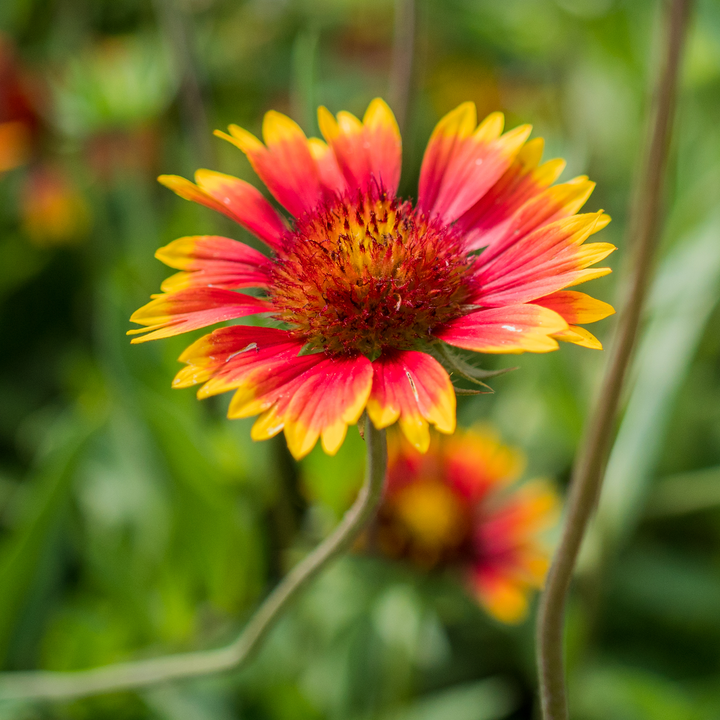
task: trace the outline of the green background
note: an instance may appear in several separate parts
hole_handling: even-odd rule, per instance
[[[0,661],[3,669],[71,669],[222,644],[233,637],[270,587],[333,527],[362,475],[363,445],[354,429],[334,460],[317,449],[298,466],[279,439],[255,445],[249,438],[250,421],[226,421],[227,396],[198,403],[191,390],[170,390],[187,337],[130,347],[128,318],[171,272],[152,257],[156,248],[182,235],[218,233],[250,242],[249,236],[224,218],[177,198],[154,181],[158,173],[190,174],[202,165],[257,182],[241,152],[209,134],[233,121],[257,133],[266,109],[290,113],[309,134],[317,134],[315,106],[362,113],[371,98],[387,94],[396,8],[388,0],[5,0],[0,5],[0,27],[35,86],[42,117],[36,157],[0,178]],[[720,4],[698,1],[682,76],[659,263],[599,514],[588,537],[569,610],[569,679],[573,717],[579,720],[713,720],[720,715],[720,151]],[[354,555],[334,565],[284,618],[254,662],[241,672],[132,693],[41,706],[19,703],[0,705],[0,718],[216,720],[482,720],[536,718],[532,621],[505,628],[487,617],[453,580]],[[626,221],[649,108],[648,88],[659,68],[660,3],[640,0],[418,0],[414,77],[404,135],[402,194],[413,195],[425,143],[438,118],[464,100],[475,100],[480,115],[503,109],[509,127],[529,121],[546,141],[546,156],[567,158],[564,180],[586,173],[599,184],[586,209],[604,209],[615,219],[599,239],[619,246],[609,262],[617,272],[582,289],[618,305],[628,244]],[[495,395],[459,399],[460,424],[489,421],[528,456],[528,473],[566,484],[587,413],[597,390],[606,354],[565,345],[550,355],[486,358],[485,367],[520,367],[493,382]],[[60,242],[39,242],[22,221],[23,188],[34,168],[46,163],[59,167],[86,205],[87,221]],[[616,323],[613,317],[592,328],[606,344]]]

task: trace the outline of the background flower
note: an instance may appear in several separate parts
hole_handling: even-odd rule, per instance
[[[395,434],[391,436],[387,489],[370,542],[382,553],[394,558],[403,558],[426,570],[452,569],[460,573],[470,590],[491,615],[504,622],[515,623],[526,618],[530,589],[541,587],[549,565],[550,549],[542,535],[558,520],[559,499],[553,487],[545,481],[536,480],[516,485],[525,463],[521,453],[502,444],[494,431],[488,427],[478,426],[446,438],[434,435],[428,454],[422,455]]]

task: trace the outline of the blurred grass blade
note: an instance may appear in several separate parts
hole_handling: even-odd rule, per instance
[[[645,517],[656,518],[687,514],[707,509],[720,507],[720,467],[716,466],[692,472],[683,473],[665,478],[659,481],[650,495],[646,509]]]
[[[27,594],[42,566],[41,560],[52,538],[56,523],[68,497],[74,472],[88,442],[97,428],[97,424],[77,419],[74,424],[64,415],[60,422],[67,423],[62,444],[45,457],[33,478],[27,480],[27,495],[21,498],[22,505],[18,510],[20,517],[14,533],[0,548],[0,653],[0,659],[5,659],[19,617],[25,605]]]
[[[609,460],[604,488],[590,539],[589,549],[596,547],[601,538],[613,547],[631,534],[641,514],[648,491],[651,476],[663,446],[670,413],[693,358],[704,328],[720,296],[720,215],[716,214],[697,231],[681,241],[665,259],[653,287],[650,305],[650,320],[634,365],[634,385],[618,435]]]

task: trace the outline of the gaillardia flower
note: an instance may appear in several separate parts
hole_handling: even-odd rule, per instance
[[[435,434],[426,455],[420,454],[395,432],[390,436],[388,478],[384,498],[377,517],[374,539],[377,550],[390,557],[409,561],[425,570],[456,570],[462,574],[471,592],[492,616],[504,622],[513,623],[521,621],[526,616],[530,591],[542,586],[549,564],[549,549],[542,539],[542,532],[553,526],[561,503],[552,485],[540,479],[519,485],[515,483],[525,465],[521,453],[500,443],[496,433],[488,428],[478,426],[446,438]]]
[[[271,258],[235,240],[214,236],[184,237],[159,250],[155,256],[180,272],[163,282],[163,292],[131,316],[145,334],[132,342],[161,338],[260,313],[273,322],[271,327],[230,326],[216,330],[192,344],[179,359],[188,365],[174,379],[175,388],[202,383],[199,398],[234,389],[228,417],[260,416],[251,430],[253,439],[266,439],[284,430],[292,454],[301,459],[321,438],[324,451],[333,454],[365,409],[378,430],[397,422],[411,443],[422,452],[429,446],[429,423],[445,434],[455,431],[455,394],[447,371],[428,351],[441,342],[482,353],[546,352],[558,348],[557,338],[588,347],[601,346],[581,325],[613,313],[609,305],[565,288],[610,272],[609,268],[587,269],[615,249],[607,243],[582,244],[610,221],[602,212],[575,215],[595,186],[584,177],[551,187],[564,165],[559,159],[540,164],[543,140],[528,141],[529,125],[502,134],[503,116],[496,112],[477,125],[474,105],[467,102],[445,116],[435,128],[424,156],[416,205],[396,197],[401,167],[401,138],[392,112],[381,99],[372,100],[362,121],[344,111],[334,117],[321,106],[318,121],[325,141],[307,137],[291,119],[272,110],[264,116],[262,141],[236,125],[216,134],[241,148],[275,199],[295,218],[290,224],[250,183],[209,170],[197,170],[194,183],[177,176],[162,176],[159,181],[183,197],[224,213],[262,240],[272,251]],[[237,292],[258,287],[261,295]]]

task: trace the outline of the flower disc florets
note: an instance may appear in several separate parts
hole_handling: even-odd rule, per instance
[[[350,197],[341,196],[300,219],[277,259],[272,285],[273,304],[279,309],[277,317],[291,326],[293,334],[312,346],[333,354],[361,352],[372,359],[386,349],[410,349],[421,340],[429,340],[434,327],[462,315],[472,293],[471,263],[454,228],[430,220],[411,205],[381,191]]]

